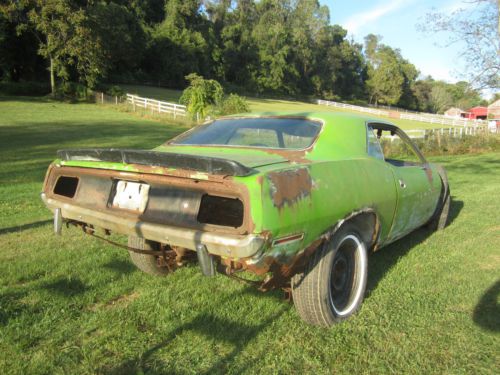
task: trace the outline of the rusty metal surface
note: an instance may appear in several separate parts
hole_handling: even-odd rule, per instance
[[[265,245],[265,239],[260,235],[249,234],[245,235],[211,232],[138,221],[136,215],[123,213],[119,216],[93,209],[89,209],[58,201],[42,195],[45,204],[52,210],[58,207],[62,209],[62,216],[67,220],[73,220],[93,225],[97,227],[107,229],[113,232],[143,237],[149,240],[194,250],[198,244],[205,244],[210,253],[224,257],[245,258],[255,255]]]
[[[75,206],[94,209],[130,218],[135,217],[137,221],[183,226],[194,229],[224,233],[230,233],[247,234],[252,232],[253,224],[250,213],[248,191],[244,185],[235,183],[230,178],[214,180],[198,180],[180,177],[179,170],[175,176],[169,175],[164,176],[153,174],[128,172],[72,167],[59,167],[53,166],[47,175],[44,187],[44,192],[48,198],[65,203],[70,203]],[[203,194],[211,194],[229,198],[237,198],[243,202],[243,221],[239,227],[221,226],[203,223],[199,223],[196,219],[200,202]],[[151,184],[150,198],[147,209],[143,214],[136,213],[121,209],[114,208],[109,205],[109,198],[113,188],[113,183],[118,180],[125,180]],[[59,176],[71,176],[80,178],[84,183],[79,183],[74,199],[54,194],[54,186]]]
[[[281,208],[286,204],[290,206],[297,202],[299,200],[309,195],[313,186],[313,183],[308,168],[299,168],[288,170],[268,173],[268,177],[270,181],[271,196],[275,206]]]

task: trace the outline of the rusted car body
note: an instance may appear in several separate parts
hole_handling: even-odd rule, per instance
[[[47,171],[42,196],[43,201],[54,212],[56,231],[59,233],[62,221],[81,226],[87,233],[96,234],[100,227],[105,233],[118,232],[143,241],[129,241],[129,250],[155,260],[159,269],[170,270],[181,263],[186,254],[196,252],[203,272],[212,276],[217,269],[229,275],[244,269],[263,276],[259,286],[263,290],[281,287],[294,289],[294,300],[312,297],[300,297],[298,277],[306,278],[320,258],[337,249],[327,249],[347,224],[353,235],[343,233],[356,249],[362,246],[365,252],[377,250],[429,222],[442,220],[442,211],[449,203],[449,191],[444,170],[427,162],[405,133],[393,125],[379,120],[339,113],[309,113],[236,116],[220,119],[200,126],[150,151],[109,149],[61,150]],[[299,311],[304,319],[314,324],[329,325],[350,315],[360,306],[349,293],[364,294],[366,268],[355,269],[362,253],[345,250],[343,262],[333,259],[325,285],[335,288],[335,272],[341,275],[340,288],[351,287],[351,291],[345,292],[343,305],[354,307],[345,314],[337,314],[331,298],[330,318],[308,317],[309,312]],[[386,132],[412,149],[417,161],[396,160],[384,156],[380,141]],[[177,262],[167,260],[166,253],[173,253]]]

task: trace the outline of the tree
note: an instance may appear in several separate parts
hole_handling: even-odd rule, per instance
[[[338,25],[328,26],[322,28],[317,34],[314,47],[315,51],[315,57],[311,81],[312,81],[315,95],[329,99],[338,100],[342,98],[347,99],[361,98],[364,94],[364,83],[366,79],[366,64],[361,52],[362,48],[360,45],[346,40],[347,31]]]
[[[365,53],[368,63],[368,78],[366,83],[369,94],[369,102],[377,104],[381,103],[389,105],[396,104],[400,98],[402,93],[402,86],[404,81],[404,77],[400,70],[400,68],[396,53],[392,48],[380,43],[380,37],[370,34],[365,37]]]
[[[210,32],[208,22],[200,11],[201,0],[169,0],[165,6],[166,17],[162,23],[157,25],[152,33],[152,40],[149,50],[145,57],[146,62],[145,68],[153,74],[158,81],[163,81],[171,87],[185,87],[184,77],[188,74],[195,72],[207,76],[211,75],[212,62],[208,40]]]
[[[113,2],[98,2],[88,10],[89,22],[92,26],[92,28],[100,38],[102,51],[110,71],[116,76],[128,75],[138,67],[142,59],[147,41],[146,36],[137,16],[124,5],[119,5]],[[113,23],[108,21],[113,19]]]
[[[500,23],[499,0],[473,0],[469,2],[470,6],[456,10],[448,14],[437,12],[433,12],[427,15],[425,22],[419,25],[420,30],[428,33],[443,32],[451,34],[446,46],[462,42],[466,45],[462,50],[460,56],[464,60],[466,67],[465,75],[474,88],[479,89],[493,88],[497,90],[500,85]]]
[[[257,5],[258,22],[253,30],[253,37],[258,43],[259,63],[255,78],[259,91],[280,91],[289,94],[293,94],[298,91],[294,84],[299,74],[293,64],[291,64],[292,48],[289,23],[290,15],[290,6],[289,1],[269,0],[262,0]]]
[[[42,57],[38,55],[37,40],[31,33],[24,33],[19,36],[16,30],[16,24],[7,19],[0,11],[0,80],[7,81],[34,80],[39,76],[45,73]]]
[[[444,84],[438,82],[432,89],[430,94],[430,98],[431,108],[434,113],[443,113],[447,109],[453,104],[453,100],[451,95]]]
[[[380,103],[391,105],[399,104],[401,106],[413,108],[416,106],[416,100],[413,93],[413,86],[418,75],[418,71],[413,64],[403,58],[399,49],[394,49],[379,42],[382,37],[370,34],[365,37],[365,53],[368,63],[368,78],[366,84],[369,94],[369,102]]]
[[[82,82],[88,86],[93,87],[99,77],[103,75],[106,69],[106,63],[102,51],[100,39],[93,29],[89,20],[86,8],[79,6],[74,1],[66,0],[28,0],[21,2],[10,0],[0,8],[1,12],[17,24],[17,30],[20,34],[29,30],[38,40],[39,53],[49,61],[50,81],[53,95],[56,89],[55,78],[57,76],[65,80],[69,78],[71,69],[75,69],[79,75]]]
[[[222,57],[222,78],[225,82],[233,84],[253,90],[256,90],[256,79],[259,61],[258,44],[253,36],[253,32],[257,19],[257,12],[255,4],[253,0],[238,0],[234,10],[226,15],[224,24],[220,32],[220,41]]]

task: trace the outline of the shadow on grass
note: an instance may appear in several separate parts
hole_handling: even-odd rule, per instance
[[[109,262],[103,265],[106,268],[112,271],[116,272],[120,274],[129,274],[137,271],[137,268],[131,263],[133,262],[126,260],[114,259]]]
[[[21,299],[26,296],[26,292],[8,292],[0,294],[0,326],[7,324],[9,320],[13,318],[22,314],[26,310],[26,306],[22,303],[21,304]]]
[[[23,300],[28,296],[28,290],[20,290],[18,291],[9,291],[5,293],[0,294],[0,326],[6,326],[12,318],[14,319],[23,315],[27,315],[32,316],[40,313],[42,308],[35,306],[31,305]]]
[[[170,332],[160,341],[143,352],[138,359],[127,361],[115,368],[101,371],[109,375],[146,373],[150,374],[163,373],[173,374],[184,373],[172,369],[157,371],[158,367],[163,368],[164,364],[153,358],[156,353],[170,345],[174,345],[176,340],[182,340],[182,334],[189,331],[202,335],[214,341],[213,346],[220,342],[229,344],[234,348],[227,354],[220,357],[207,369],[196,371],[200,374],[227,373],[228,367],[252,340],[290,309],[292,305],[284,303],[278,311],[264,319],[258,324],[245,324],[243,318],[236,322],[223,317],[217,316],[210,312],[202,311],[189,322],[182,325]],[[273,298],[283,302],[278,291],[263,293],[250,287],[242,291],[232,293],[226,296],[218,305],[222,307],[233,299],[235,294],[245,293],[254,295],[258,294],[260,298]],[[247,362],[247,364],[232,371],[239,373],[246,372],[253,363]]]
[[[52,223],[52,219],[46,219],[48,220],[43,220],[22,225],[4,228],[0,228],[0,235],[9,233],[13,233],[20,232],[25,230],[32,229],[47,225],[47,224]]]
[[[66,297],[72,297],[84,293],[90,288],[84,284],[81,280],[77,278],[72,279],[62,278],[62,277],[52,282],[46,283],[43,287],[52,293],[60,295]]]
[[[379,252],[373,254],[370,258],[370,265],[367,283],[366,294],[367,298],[379,283],[395,264],[397,264],[400,259],[407,255],[410,250],[424,241],[433,234],[433,231],[426,228],[420,228],[415,231],[391,244]],[[463,201],[455,200],[452,196],[448,220],[448,225],[451,225],[458,216],[464,205]]]
[[[485,329],[494,332],[500,332],[500,306],[498,302],[500,294],[500,278],[484,293],[474,310],[473,316],[473,320],[476,324]]]

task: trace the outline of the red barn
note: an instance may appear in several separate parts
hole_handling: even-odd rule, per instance
[[[479,119],[483,120],[487,119],[488,108],[486,107],[478,106],[470,109],[465,113],[461,116],[469,119]]]

